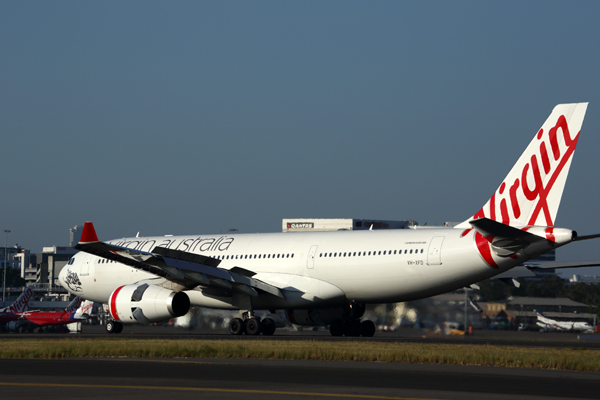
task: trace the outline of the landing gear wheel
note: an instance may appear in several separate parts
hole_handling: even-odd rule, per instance
[[[361,323],[361,333],[363,337],[371,337],[374,335],[375,331],[376,330],[375,325],[372,321],[368,320],[366,320]]]
[[[251,318],[246,321],[245,328],[247,336],[248,335],[259,335],[261,331],[262,325],[259,319],[257,318]]]
[[[244,322],[239,318],[235,318],[230,321],[229,328],[231,334],[236,335],[242,335],[244,332]]]
[[[109,320],[106,323],[105,330],[106,328],[106,332],[110,334],[115,333],[116,328],[116,324],[115,321]]]
[[[269,336],[273,335],[276,329],[275,321],[273,319],[269,318],[265,318],[262,322],[262,334],[265,336]]]
[[[337,322],[333,322],[330,326],[330,332],[332,336],[341,336],[344,334],[343,323],[340,321],[335,321]]]
[[[360,336],[361,332],[361,324],[359,320],[353,320],[346,323],[344,323],[344,332],[345,336],[352,337],[356,337]]]
[[[119,322],[115,322],[115,328],[114,333],[121,333],[123,331],[124,325],[124,324]]]

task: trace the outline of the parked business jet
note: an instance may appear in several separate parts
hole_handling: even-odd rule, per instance
[[[543,253],[577,240],[595,238],[600,234],[578,238],[575,231],[553,226],[588,103],[557,105],[507,176],[485,205],[471,217],[454,228],[248,234],[145,237],[134,237],[103,242],[99,241],[92,223],[86,221],[77,253],[59,275],[60,282],[70,293],[104,304],[112,318],[106,329],[112,333],[124,324],[137,323],[146,324],[186,314],[191,305],[219,309],[242,310],[242,318],[234,318],[229,325],[232,334],[274,334],[275,324],[271,318],[258,319],[254,315],[254,310],[285,310],[288,319],[294,324],[330,326],[331,335],[372,336],[375,330],[374,322],[361,320],[367,303],[399,302],[427,297],[457,289],[494,276]]]
[[[551,319],[546,317],[539,311],[535,310],[537,317],[537,324],[540,328],[541,332],[553,331],[568,332],[579,332],[590,333],[594,331],[594,330],[591,324],[587,322],[573,321],[559,321]]]

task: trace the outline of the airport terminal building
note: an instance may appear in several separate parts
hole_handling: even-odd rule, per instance
[[[348,218],[328,219],[324,218],[291,218],[282,220],[282,231],[287,232],[329,231],[352,230],[387,229],[406,229],[413,228],[418,225],[416,221],[412,220],[403,220],[399,221],[389,220],[362,219]]]

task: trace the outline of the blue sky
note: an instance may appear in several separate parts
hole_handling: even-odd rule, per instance
[[[351,1],[307,2],[151,2],[5,1],[0,3],[0,106],[2,207],[0,229],[10,229],[9,243],[40,251],[43,246],[67,244],[69,227],[93,220],[101,240],[134,235],[220,233],[234,227],[242,232],[279,232],[282,217],[413,219],[430,225],[467,219],[485,203],[557,103],[590,101],[556,224],[587,234],[600,232],[599,198],[600,146],[600,3],[591,1],[467,2],[355,2]],[[599,242],[575,243],[558,251],[559,261],[600,259]]]

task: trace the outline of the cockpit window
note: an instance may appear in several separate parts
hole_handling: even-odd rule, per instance
[[[69,260],[68,265],[72,265],[74,263],[75,257],[73,257]]]

